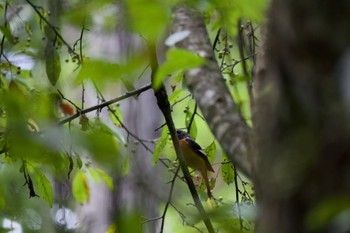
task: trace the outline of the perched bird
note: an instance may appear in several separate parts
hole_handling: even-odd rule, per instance
[[[207,190],[208,198],[212,198],[212,196],[209,183],[208,175],[208,171],[214,172],[214,170],[211,165],[209,161],[207,156],[201,147],[191,138],[189,134],[181,130],[177,130],[177,136],[179,140],[179,142],[186,165],[196,170],[199,170],[204,180]]]

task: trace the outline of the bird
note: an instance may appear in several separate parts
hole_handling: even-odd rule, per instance
[[[211,165],[206,154],[203,150],[200,145],[195,142],[190,136],[189,134],[182,130],[178,130],[176,131],[180,146],[183,156],[186,165],[200,172],[202,176],[207,189],[207,194],[209,199],[211,199],[212,195],[209,183],[208,175],[208,171],[213,172],[214,172],[214,170]]]

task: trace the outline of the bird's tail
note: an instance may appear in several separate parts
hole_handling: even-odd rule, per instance
[[[208,174],[206,170],[202,171],[201,172],[202,176],[204,180],[205,186],[206,184],[208,198],[210,198],[211,200],[212,196],[212,195],[209,182],[208,175]]]

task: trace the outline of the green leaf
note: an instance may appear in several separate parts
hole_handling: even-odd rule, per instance
[[[181,88],[175,91],[169,96],[169,100],[170,104],[172,104],[180,97],[183,92],[183,89]]]
[[[80,170],[81,169],[83,164],[81,159],[80,156],[77,155],[76,158],[77,166]]]
[[[17,42],[14,36],[13,36],[11,31],[9,27],[1,26],[0,25],[0,30],[5,37],[10,43],[14,44],[18,43]]]
[[[166,10],[164,8],[164,4],[162,1],[154,0],[130,0],[126,1],[128,12],[131,17],[128,22],[131,23],[133,29],[138,33],[145,37],[148,42],[154,42],[164,30],[168,23],[169,17]]]
[[[86,145],[93,159],[97,162],[106,167],[111,168],[115,167],[118,163],[119,159],[119,141],[115,135],[113,130],[111,130],[109,126],[100,121],[95,121],[92,127],[93,129],[85,132],[87,137]]]
[[[209,161],[212,163],[214,162],[216,155],[216,148],[215,139],[209,146],[204,149],[204,151],[208,157]]]
[[[48,203],[50,206],[51,208],[53,204],[53,190],[51,182],[50,182],[44,174],[37,170],[36,169],[35,179],[37,183],[38,192],[39,196],[43,197]]]
[[[116,137],[120,141],[124,144],[126,143],[126,140],[124,136],[120,131],[115,129],[114,127],[111,127],[103,122],[104,121],[97,120],[96,122],[95,120],[95,125],[94,127],[100,128],[102,131],[110,134]]]
[[[14,229],[12,228],[3,228],[1,225],[0,227],[0,233],[5,233],[14,232]]]
[[[194,139],[196,139],[197,135],[197,124],[196,126],[195,116],[193,119],[192,125],[191,123],[190,136]],[[186,127],[187,129],[189,125],[192,117],[193,116],[193,112],[188,109],[186,113],[185,122]]]
[[[169,132],[167,126],[163,127],[161,136],[157,141],[155,145],[154,154],[153,152],[153,157],[152,161],[154,165],[156,165],[161,155],[161,154],[167,143],[169,135],[168,134]]]
[[[61,66],[59,53],[58,52],[54,46],[50,46],[49,43],[52,43],[50,42],[49,42],[45,53],[46,61],[46,73],[49,80],[52,85],[55,86],[57,81],[58,81],[61,71]]]
[[[101,179],[98,172],[94,169],[93,168],[89,168],[88,170],[90,175],[92,178],[96,183],[100,183]]]
[[[331,223],[335,223],[340,224],[337,226],[344,226],[348,224],[348,218],[347,218],[350,206],[350,199],[348,195],[333,194],[332,196],[323,199],[319,202],[309,211],[305,221],[309,232],[319,232],[323,229],[327,227]],[[348,232],[347,230],[343,232]]]
[[[130,157],[126,156],[125,157],[123,160],[122,171],[122,175],[125,176],[129,174],[130,168],[130,163],[129,158]]]
[[[122,233],[129,232],[136,233],[140,233],[144,232],[140,226],[142,225],[143,219],[137,211],[127,211],[121,215],[116,220],[116,232]]]
[[[237,23],[239,19],[243,18],[257,22],[262,21],[264,17],[265,11],[267,1],[263,0],[232,0],[222,1],[218,0],[213,2],[218,13],[219,13],[220,17],[216,17],[221,20],[220,24],[225,26],[230,36],[235,37],[238,31],[238,27]]]
[[[81,204],[84,204],[88,202],[90,197],[90,191],[87,178],[84,172],[80,171],[78,171],[75,176],[72,183],[73,187],[73,195],[77,202]]]
[[[167,51],[166,56],[166,60],[163,64],[159,66],[159,69],[158,69],[153,82],[153,88],[158,89],[162,83],[164,79],[168,77],[168,75],[170,75],[176,72],[180,72],[185,71],[189,69],[199,67],[204,64],[205,61],[206,60],[195,53],[191,51],[182,49],[175,49],[175,48]]]
[[[183,79],[184,77],[184,72],[178,72],[178,73],[174,75],[173,81],[175,82],[179,82],[185,79]]]
[[[113,180],[106,172],[101,169],[97,168],[89,168],[88,170],[90,175],[96,183],[100,183],[102,179],[106,185],[110,190],[113,190]]]
[[[107,62],[102,60],[86,60],[83,64],[76,79],[77,82],[80,83],[87,79],[89,79],[93,81],[98,84],[104,84],[103,80],[104,81],[111,79],[119,79],[121,76],[121,68],[118,64],[112,63]]]
[[[113,184],[113,180],[112,177],[107,174],[104,170],[97,168],[95,169],[98,174],[102,180],[103,180],[107,187],[111,190],[113,190],[114,186]]]
[[[124,86],[125,87],[127,91],[132,91],[136,89],[134,83],[127,77],[122,77],[121,80],[123,82]],[[137,96],[132,96],[135,98],[137,98]],[[127,67],[125,70],[127,71]]]
[[[123,120],[123,115],[119,106],[120,105],[115,105],[117,106],[113,107],[113,112],[110,113],[110,118],[115,126],[120,127],[122,126]]]
[[[116,233],[117,231],[117,229],[116,224],[111,224],[108,228],[106,232],[104,233]]]
[[[27,33],[31,38],[32,35],[32,31],[29,23],[27,22],[25,22],[24,27],[25,25],[25,29]]]
[[[6,207],[6,203],[4,195],[4,188],[0,186],[0,210],[2,210]]]
[[[232,163],[228,160],[227,155],[223,153],[222,158],[222,176],[225,183],[229,185],[230,184],[234,182],[234,171]]]
[[[52,28],[50,28],[46,23],[44,26],[44,33],[48,40],[48,41],[52,41],[51,42],[56,40],[56,35]]]

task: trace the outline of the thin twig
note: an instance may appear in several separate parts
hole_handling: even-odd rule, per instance
[[[235,191],[236,201],[238,213],[240,226],[240,232],[242,233],[243,229],[243,223],[242,219],[240,206],[239,199],[239,190],[237,178],[237,172],[238,172],[235,165],[233,163],[234,177],[234,182],[236,190]]]
[[[254,107],[254,94],[252,89],[253,89],[254,74],[256,62],[256,56],[252,56],[251,59],[252,68],[251,71],[251,79],[247,82],[249,82],[248,91],[249,96],[251,104],[251,107]],[[256,39],[257,39],[255,35],[254,26],[253,28],[251,21],[248,25],[250,30],[249,37],[250,35],[249,46],[249,51],[250,55],[252,55],[256,53]]]
[[[4,34],[1,40],[1,44],[0,59],[1,61],[1,57],[4,57],[5,61],[6,60],[10,67],[10,70],[12,70],[12,64],[7,57],[4,52],[4,46],[5,40],[6,38]],[[4,16],[4,27],[7,28],[8,26],[7,13],[9,4],[8,3],[8,2],[5,3]],[[11,71],[11,75],[12,77],[12,73]]]
[[[253,88],[250,75],[249,76],[248,70],[244,53],[245,46],[243,34],[244,27],[241,27],[242,23],[241,19],[239,19],[238,22],[238,45],[240,57],[242,62],[241,61],[244,76],[249,79],[247,81],[247,86],[248,94],[250,98],[250,106],[252,110],[253,108],[254,99],[253,92]]]
[[[60,95],[62,98],[63,99],[67,101],[74,106],[77,110],[78,111],[80,111],[82,109],[80,108],[74,103],[70,100],[65,97],[62,92],[58,89],[57,90],[57,91]]]
[[[46,24],[56,35],[66,46],[68,48],[68,52],[78,56],[79,58],[78,54],[76,54],[74,50],[65,40],[58,31],[55,26],[52,25],[41,13],[38,9],[38,6],[34,5],[30,0],[26,0],[26,1],[34,10],[37,13],[41,20],[43,20]]]
[[[107,107],[110,113],[111,112],[114,117],[125,131],[126,131],[128,135],[127,137],[131,136],[135,139],[140,143],[141,143],[144,148],[149,152],[152,154],[153,154],[153,151],[144,143],[142,139],[141,139],[135,134],[128,129],[119,118],[113,109],[109,106],[107,106]],[[101,91],[98,89],[96,89],[102,101],[105,102],[104,96],[103,96]]]
[[[166,127],[166,123],[163,123],[162,125],[158,127],[154,130],[155,132],[164,127],[165,125]]]
[[[181,102],[187,98],[191,96],[191,94],[189,94],[179,100],[175,101],[171,106],[170,108],[172,109],[175,105]]]
[[[160,217],[156,217],[151,219],[146,219],[141,223],[144,224],[150,222],[156,221],[162,219],[162,216],[158,216]]]
[[[197,230],[198,232],[202,233],[204,232],[197,227],[191,224],[187,221],[185,216],[181,211],[177,209],[175,205],[172,203],[169,204],[173,207],[173,208],[179,215],[182,220],[184,226],[185,223],[186,225],[191,227]]]
[[[223,39],[224,41],[224,46],[222,58],[220,66],[220,69],[222,72],[223,68],[226,55],[230,52],[229,51],[227,42],[228,38],[227,31],[225,31],[225,35]]]
[[[245,181],[243,181],[243,180],[239,174],[240,173],[237,173],[237,177],[240,179],[244,192],[242,194],[247,197],[248,200],[252,202],[250,203],[254,206],[255,206],[253,200],[253,199],[249,193],[246,189],[245,185],[248,183]]]
[[[161,218],[162,218],[160,230],[160,233],[163,233],[165,218],[169,205],[171,202],[173,191],[175,183],[178,173],[180,169],[180,166],[178,166],[173,178],[171,182],[171,185],[169,193],[167,202],[166,204]]]
[[[84,108],[85,100],[85,86],[83,81],[82,83],[82,89],[81,102],[82,110]]]
[[[64,119],[57,123],[57,125],[62,125],[75,119],[79,117],[83,114],[104,108],[105,107],[135,95],[138,95],[148,90],[152,87],[151,83],[148,84],[138,89],[125,93],[125,94],[105,102],[96,105],[89,108],[83,109],[80,111],[69,117]]]
[[[197,113],[197,108],[198,106],[196,102],[195,105],[193,113],[191,116],[190,121],[187,127],[187,132],[190,134],[192,123],[194,122],[194,118]]]
[[[82,46],[83,40],[84,31],[87,30],[84,25],[83,25],[79,39],[79,46],[80,44],[79,48],[80,54],[79,54],[80,56],[80,60],[82,64],[83,62],[83,55],[82,48],[83,50]]]
[[[139,80],[143,75],[149,67],[149,63],[142,71],[138,77],[137,79]]]
[[[151,154],[153,154],[153,152],[145,143],[150,141],[148,140],[140,139],[137,135],[129,130],[122,122],[110,106],[107,106],[108,109],[112,114],[121,126],[127,133],[127,138],[129,138],[129,136],[133,137],[136,141],[140,143],[145,149],[147,151]],[[98,94],[102,101],[105,101],[101,91],[96,87],[96,90]],[[169,166],[164,160],[160,159],[158,160],[167,168],[169,168]],[[182,180],[181,177],[176,174],[176,176]],[[173,173],[175,174],[174,171]]]
[[[221,31],[221,27],[217,32],[216,36],[214,40],[213,47],[214,52],[216,47],[216,46],[219,40],[219,38]]]

